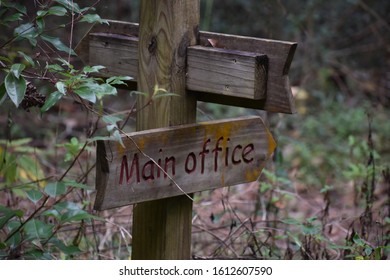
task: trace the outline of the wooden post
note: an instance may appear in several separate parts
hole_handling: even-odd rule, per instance
[[[186,57],[187,47],[197,43],[198,29],[200,13],[199,6],[199,0],[142,0],[140,10],[138,88],[139,91],[148,93],[152,96],[155,85],[168,91],[180,95],[180,97],[175,96],[156,99],[149,106],[150,97],[139,97],[137,101],[137,130],[143,130],[182,124],[194,123],[196,119],[196,99],[186,94]],[[176,197],[148,202],[139,203],[134,206],[133,223],[132,259],[190,259],[191,235],[192,201],[185,195]]]

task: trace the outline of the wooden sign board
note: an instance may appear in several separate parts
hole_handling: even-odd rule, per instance
[[[294,113],[295,109],[288,74],[297,44],[292,42],[272,40],[199,31],[199,45],[187,47],[186,86],[189,93],[195,95],[197,100],[283,113]],[[109,25],[95,25],[81,41],[76,50],[82,60],[89,65],[102,65],[106,67],[103,76],[122,75],[132,76],[137,82],[138,74],[139,25],[135,23],[131,23],[115,21],[109,21]],[[186,52],[185,48],[182,52]]]
[[[276,146],[275,141],[260,117],[247,117],[241,118],[149,130],[127,134],[122,137],[124,147],[117,141],[98,141],[97,148],[97,177],[96,184],[97,194],[95,204],[95,210],[103,210],[144,201],[148,201],[222,187],[256,180],[260,174],[267,160],[273,152]]]

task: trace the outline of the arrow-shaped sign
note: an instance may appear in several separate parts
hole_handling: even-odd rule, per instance
[[[255,181],[260,174],[267,160],[274,151],[276,144],[272,136],[260,117],[247,117],[235,119],[206,122],[204,123],[149,130],[127,134],[122,137],[124,147],[117,141],[110,140],[97,142],[97,175],[96,182],[97,194],[94,209],[101,210],[147,201],[169,197],[248,182]]]
[[[248,108],[262,109],[268,111],[284,113],[295,113],[295,106],[293,100],[288,73],[297,45],[296,43],[282,41],[199,31],[199,45],[188,47],[186,63],[186,87],[198,100]],[[139,24],[116,21],[109,20],[109,25],[101,24],[95,24],[77,46],[76,51],[86,65],[102,65],[107,67],[98,74],[107,77],[114,75],[129,75],[137,82],[139,59],[138,55],[139,43]]]

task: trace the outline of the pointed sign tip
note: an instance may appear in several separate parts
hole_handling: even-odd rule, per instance
[[[268,159],[275,150],[277,146],[277,144],[268,128],[267,129],[268,145]]]

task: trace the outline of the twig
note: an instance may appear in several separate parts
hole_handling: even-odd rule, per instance
[[[148,155],[143,151],[141,149],[131,136],[130,136],[121,129],[119,127],[118,129],[121,133],[125,135],[125,137],[132,141],[132,142],[140,153],[154,163],[163,173],[163,174],[167,176],[180,191],[192,201],[194,201],[192,197],[184,191],[170,175],[165,171],[163,167],[158,164],[153,158]]]
[[[389,31],[390,31],[390,26],[383,17],[380,16],[377,12],[370,8],[367,4],[360,0],[358,3],[359,5],[360,6],[371,15],[384,25],[385,28]]]
[[[168,177],[171,182],[186,196],[192,201],[194,201],[192,197],[185,192],[170,175],[166,172],[162,166],[158,164],[155,160],[144,152],[137,144],[132,137],[125,132],[121,128],[117,127],[118,131],[121,133],[134,144],[137,149],[140,153],[151,161],[162,171],[164,175]],[[97,114],[98,116],[102,115],[95,111],[92,107],[91,107],[84,103],[80,97],[80,102],[86,109],[92,111],[90,112]],[[150,100],[139,110],[142,110],[148,106],[154,101],[151,97]]]
[[[71,17],[71,26],[70,31],[69,44],[68,61],[69,64],[71,59],[72,45],[73,38],[74,26],[74,15],[75,17],[74,10],[74,1],[72,0],[72,4]]]
[[[202,227],[198,225],[194,225],[192,226],[196,227],[201,230],[205,232],[206,232],[211,235],[218,240],[223,244],[230,250],[231,250],[234,255],[238,258],[239,256],[232,247],[219,237],[215,234],[207,229]]]

